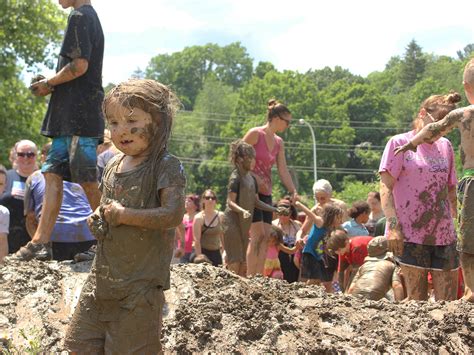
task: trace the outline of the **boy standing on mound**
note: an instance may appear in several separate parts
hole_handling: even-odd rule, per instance
[[[96,257],[65,337],[65,348],[71,352],[98,353],[132,353],[155,354],[162,351],[160,340],[163,302],[163,290],[169,288],[170,275],[169,268],[173,252],[174,228],[180,224],[184,211],[184,197],[185,179],[181,163],[177,158],[169,154],[166,148],[170,136],[172,123],[177,107],[178,100],[167,87],[153,80],[131,80],[117,86],[109,92],[104,101],[104,111],[111,133],[112,142],[122,153],[114,157],[106,166],[100,188],[102,195],[100,206],[89,219],[90,228],[98,240]]]
[[[471,105],[467,107],[454,110],[449,113],[441,120],[431,123],[423,128],[410,142],[395,149],[396,154],[410,150],[416,151],[417,146],[425,142],[432,142],[448,133],[455,127],[459,128],[461,135],[461,159],[464,170],[463,176],[459,182],[458,187],[458,197],[461,206],[461,210],[459,216],[460,221],[457,247],[460,254],[461,263],[465,285],[465,296],[462,298],[470,302],[474,302],[474,58],[467,63],[464,70],[463,81],[466,96]]]

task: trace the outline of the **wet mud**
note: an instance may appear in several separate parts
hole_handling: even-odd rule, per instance
[[[450,303],[414,302],[395,304],[384,301],[369,301],[350,296],[327,295],[322,287],[300,284],[288,284],[283,281],[259,277],[248,279],[238,277],[221,268],[215,268],[205,264],[180,264],[172,266],[171,289],[164,293],[167,301],[164,312],[163,334],[162,343],[166,353],[198,353],[202,352],[223,353],[233,352],[250,353],[275,352],[304,353],[308,352],[329,353],[365,353],[369,352],[408,353],[469,353],[474,347],[474,305],[459,301]],[[10,342],[10,348],[25,349],[29,345],[20,332],[31,338],[36,336],[44,352],[58,352],[62,350],[61,341],[91,262],[72,264],[33,261],[29,263],[20,263],[9,261],[0,271],[0,337],[3,344]]]

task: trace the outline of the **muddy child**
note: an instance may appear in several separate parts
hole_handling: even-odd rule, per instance
[[[68,350],[95,353],[156,353],[161,351],[160,337],[163,302],[163,290],[169,288],[170,276],[169,268],[173,253],[174,229],[181,222],[184,212],[184,197],[185,179],[182,166],[177,158],[169,154],[166,148],[170,137],[171,128],[178,101],[174,94],[165,86],[153,80],[131,80],[117,86],[109,92],[104,101],[104,112],[110,129],[113,143],[122,152],[110,160],[105,169],[100,189],[102,193],[101,204],[89,220],[89,226],[98,240],[97,253],[89,276],[85,284],[78,304],[66,334],[65,346]]]
[[[463,83],[466,96],[471,106],[457,109],[452,111],[442,119],[426,126],[406,144],[396,148],[396,153],[401,153],[410,150],[417,151],[417,146],[425,142],[434,142],[451,131],[455,127],[459,128],[461,139],[461,160],[463,165],[464,173],[458,184],[458,199],[460,203],[459,223],[460,229],[458,235],[458,239],[457,248],[460,253],[460,257],[465,286],[465,293],[463,299],[474,302],[474,57],[465,66],[463,77]]]
[[[255,165],[255,150],[251,145],[239,139],[231,144],[230,159],[235,168],[229,177],[227,204],[224,214],[224,247],[226,254],[227,267],[232,271],[242,276],[246,276],[246,258],[249,240],[249,232],[252,222],[253,213],[255,208],[265,211],[272,212],[277,211],[277,209],[263,202],[259,199],[257,182],[254,176],[250,173]]]

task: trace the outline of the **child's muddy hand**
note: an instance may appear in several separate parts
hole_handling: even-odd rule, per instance
[[[104,206],[103,205],[102,209],[105,220],[112,226],[117,226],[121,224],[121,216],[125,208],[118,202],[114,201]]]
[[[242,214],[244,219],[247,219],[251,217],[252,216],[250,212],[246,210],[243,210]]]
[[[101,240],[104,239],[107,233],[107,223],[97,214],[92,214],[87,220],[88,225],[91,232],[97,240]]]
[[[416,152],[417,151],[416,147],[412,144],[412,141],[401,146],[396,147],[394,150],[394,154],[395,156],[401,153],[403,153],[409,150]]]
[[[39,75],[34,78],[33,79],[29,88],[33,95],[38,96],[45,96],[51,93],[52,91],[52,87],[48,84],[47,79],[43,76]]]

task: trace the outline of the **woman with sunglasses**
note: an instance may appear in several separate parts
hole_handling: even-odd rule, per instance
[[[193,229],[195,253],[195,259],[202,259],[204,254],[211,262],[213,266],[218,266],[222,264],[222,260],[223,234],[222,223],[223,213],[217,210],[216,207],[217,198],[215,193],[210,189],[204,191],[201,198],[203,210],[201,212],[197,213],[194,219]]]
[[[256,162],[255,167],[252,172],[257,181],[258,187],[259,199],[269,205],[272,205],[272,185],[271,172],[272,166],[276,163],[280,178],[290,193],[293,201],[297,199],[298,195],[287,166],[283,141],[276,133],[282,133],[288,128],[292,119],[291,113],[287,107],[274,99],[268,101],[267,114],[267,120],[266,125],[252,128],[244,135],[243,140],[254,147],[256,154]],[[253,215],[252,224],[250,231],[250,240],[247,255],[247,276],[263,273],[266,254],[267,239],[270,235],[272,223],[272,212],[266,212],[255,208]]]
[[[10,213],[10,224],[8,238],[9,254],[14,253],[19,250],[22,246],[27,244],[30,240],[26,227],[24,212],[24,197],[27,179],[38,167],[36,159],[37,153],[37,147],[35,143],[29,140],[21,140],[15,144],[14,151],[14,168],[7,171],[5,190],[2,196],[0,194],[0,204],[9,209]]]

